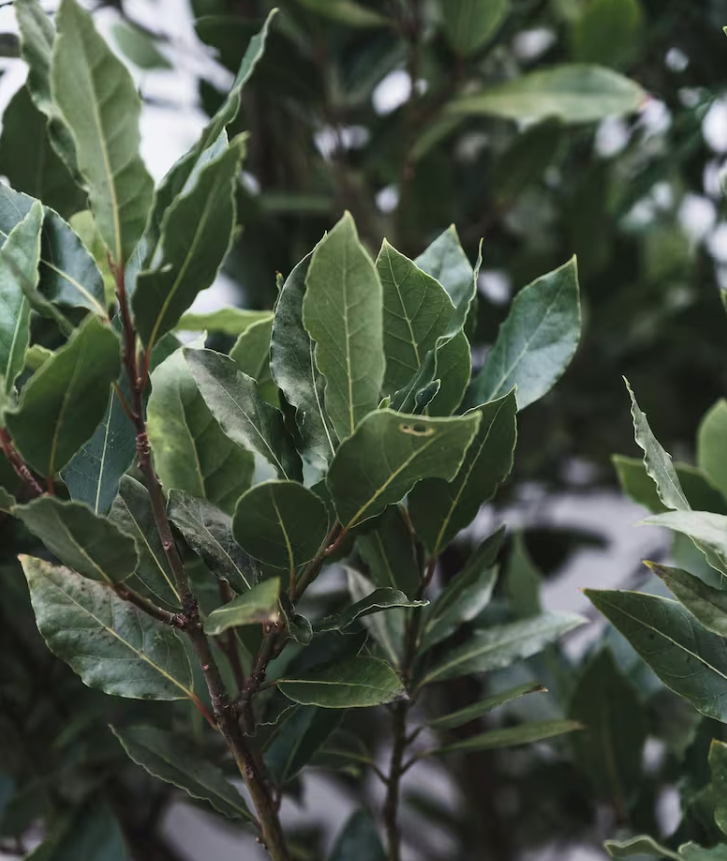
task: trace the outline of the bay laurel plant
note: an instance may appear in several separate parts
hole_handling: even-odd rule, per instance
[[[463,676],[497,670],[534,655],[582,622],[578,616],[543,613],[486,627],[480,618],[494,591],[503,527],[480,543],[447,587],[436,593],[437,560],[512,470],[518,412],[545,394],[564,371],[578,346],[580,313],[575,259],[521,290],[482,369],[473,376],[467,334],[476,310],[478,263],[472,267],[451,227],[413,261],[384,241],[374,260],[359,240],[353,218],[346,213],[281,283],[273,313],[228,308],[202,317],[187,312],[198,293],[212,284],[237,232],[236,190],[247,140],[226,135],[240,108],[241,92],[263,52],[270,22],[252,39],[232,88],[192,149],[177,162],[156,188],[139,154],[139,100],[132,79],[75,0],[62,0],[54,25],[35,0],[16,0],[22,51],[30,70],[21,98],[46,124],[45,201],[0,185],[0,366],[2,389],[0,443],[14,478],[2,489],[1,508],[41,541],[47,552],[20,557],[38,628],[48,647],[89,686],[112,696],[160,703],[142,725],[120,720],[112,729],[132,762],[229,818],[248,821],[272,859],[286,861],[299,855],[280,823],[281,798],[308,764],[333,769],[364,762],[385,784],[383,811],[360,811],[348,822],[330,857],[341,861],[401,858],[399,806],[402,775],[423,758],[533,742],[577,729],[573,720],[534,722],[454,741],[451,731],[539,687],[531,683],[480,700],[452,714],[434,714],[426,705],[430,688]],[[37,858],[129,858],[113,809],[97,805],[79,817],[49,822]],[[381,763],[341,728],[348,709],[387,706],[392,748]],[[235,340],[228,353],[180,342],[175,331],[200,329]],[[309,586],[345,578],[347,598],[330,608],[310,597]],[[70,194],[89,201],[74,229],[62,216]],[[58,331],[53,351],[33,340],[39,325]]]

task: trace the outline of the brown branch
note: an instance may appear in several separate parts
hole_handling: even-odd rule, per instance
[[[113,588],[118,597],[134,605],[148,615],[166,625],[180,629],[185,627],[186,621],[182,614],[175,613],[165,610],[122,584],[114,584]]]
[[[43,489],[35,478],[15,447],[7,428],[0,428],[0,446],[6,458],[31,493],[33,497],[43,496],[44,492]]]

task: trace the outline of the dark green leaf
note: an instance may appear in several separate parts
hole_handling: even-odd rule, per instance
[[[114,331],[94,317],[89,317],[66,344],[36,372],[23,390],[18,407],[6,412],[6,421],[17,447],[28,464],[43,475],[51,476],[63,468],[80,447],[91,437],[106,411],[111,384],[117,379],[120,369],[120,343]]]
[[[592,63],[619,68],[628,64],[638,52],[641,42],[643,18],[639,0],[590,0],[582,9],[571,30],[571,38],[573,58],[578,62]]]
[[[514,535],[505,578],[505,585],[511,611],[519,618],[525,618],[537,615],[541,612],[540,592],[542,579],[542,574],[535,565],[529,554],[523,538],[522,533],[518,532]]]
[[[380,410],[365,417],[352,437],[341,444],[331,465],[327,480],[341,524],[349,528],[382,512],[386,506],[400,501],[418,481],[427,478],[454,479],[480,423],[480,415],[476,412],[457,418],[426,418],[414,417],[388,410]]]
[[[490,0],[484,3],[479,0],[449,0],[443,8],[444,14],[443,26],[446,37],[453,49],[462,56],[467,56],[475,52],[489,41],[506,18],[510,10],[510,0]]]
[[[131,861],[131,857],[127,849],[122,831],[110,807],[103,800],[96,800],[77,809],[73,815],[52,832],[40,846],[26,858],[30,861],[87,861]]]
[[[411,600],[401,591],[386,587],[377,589],[364,598],[350,606],[347,610],[337,615],[326,617],[315,626],[317,631],[344,630],[359,619],[374,613],[391,609],[412,608],[420,608],[428,605],[428,601]]]
[[[282,719],[266,748],[264,758],[265,764],[275,785],[282,786],[296,776],[304,766],[308,764],[342,720],[343,713],[338,710],[316,708],[312,706],[302,706],[290,710]]]
[[[723,637],[727,637],[727,592],[710,586],[700,579],[682,570],[647,562],[648,567],[663,580],[665,584],[679,601],[708,630]]]
[[[437,730],[453,729],[467,724],[478,719],[496,708],[529,694],[547,690],[539,684],[527,683],[494,695],[490,695],[471,705],[455,712],[428,721],[429,728]]]
[[[552,720],[534,723],[527,723],[514,727],[492,730],[449,745],[440,747],[432,751],[430,755],[439,755],[460,752],[487,750],[512,747],[536,742],[582,729],[582,725],[576,721],[558,720]]]
[[[305,705],[316,705],[323,708],[346,708],[367,707],[387,703],[399,698],[405,693],[402,682],[390,665],[376,658],[368,657],[355,657],[341,662],[324,665],[296,678],[278,680],[277,685],[283,694],[295,702]]]
[[[421,577],[415,554],[414,539],[400,508],[396,506],[390,506],[383,514],[375,530],[358,536],[356,546],[368,568],[375,586],[399,589],[407,595],[415,595],[419,587]]]
[[[390,26],[388,19],[354,0],[297,0],[298,3],[312,11],[332,20],[350,27],[363,28]]]
[[[715,822],[723,833],[727,835],[727,744],[713,738],[710,745],[709,758],[709,763],[712,780],[713,793],[716,801],[715,812]]]
[[[187,742],[168,732],[152,726],[132,726],[112,729],[129,757],[153,776],[186,791],[191,797],[209,802],[218,812],[229,818],[252,818],[246,803],[235,787],[225,778],[224,773]]]
[[[501,205],[508,204],[515,200],[522,192],[541,178],[555,157],[563,138],[563,124],[556,119],[547,119],[519,133],[511,145],[503,154],[497,163],[495,182],[495,192]]]
[[[63,500],[50,496],[44,496],[22,506],[16,506],[12,513],[25,524],[64,565],[91,579],[107,583],[122,582],[133,574],[139,561],[135,541],[107,518],[94,514],[85,504]]]
[[[464,417],[480,417],[480,423],[477,432],[456,475],[448,480],[430,479],[420,482],[409,496],[409,510],[415,529],[433,556],[438,556],[455,537],[459,531],[470,524],[483,504],[493,496],[499,485],[508,475],[512,467],[517,434],[516,421],[517,406],[515,393],[511,392],[504,397],[469,412]]]
[[[348,819],[333,848],[328,861],[386,861],[387,857],[372,818],[368,812],[361,810],[356,812]]]
[[[279,611],[280,579],[275,577],[263,581],[211,613],[205,624],[205,630],[208,635],[216,636],[230,628],[256,624],[261,624],[271,621],[278,621]]]
[[[52,652],[71,667],[90,688],[98,688],[111,695],[137,699],[170,700],[193,698],[191,667],[183,644],[176,632],[156,621],[132,605],[120,599],[107,586],[93,582],[64,568],[23,555],[20,560],[27,578],[38,629]]]
[[[374,265],[359,239],[352,217],[347,213],[315,249],[308,268],[303,306],[304,326],[315,343],[315,359],[318,369],[326,378],[325,407],[338,437],[342,440],[352,435],[362,419],[377,408],[384,376],[382,286]]]

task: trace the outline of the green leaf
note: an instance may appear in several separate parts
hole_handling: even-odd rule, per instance
[[[353,0],[296,0],[299,4],[314,12],[341,24],[354,28],[389,27],[391,22],[385,17]]]
[[[76,184],[68,169],[51,144],[47,131],[46,117],[36,107],[27,88],[23,86],[13,97],[3,114],[3,125],[0,140],[0,161],[3,166],[3,173],[13,188],[40,200],[66,218],[85,206],[85,194]]]
[[[646,470],[643,459],[632,458],[620,455],[613,455],[612,460],[622,492],[633,501],[652,512],[664,512],[666,508],[660,499],[654,482]]]
[[[105,801],[97,799],[77,808],[71,816],[54,829],[40,846],[27,857],[28,861],[109,861],[131,861],[121,828],[111,809]]]
[[[106,317],[106,306],[103,279],[94,260],[80,238],[56,212],[45,206],[41,238],[40,279],[36,289],[28,297],[35,310],[47,317],[57,320],[62,331],[70,332],[71,326],[55,306],[63,306],[85,308],[102,317]],[[30,211],[36,201],[32,197],[15,191],[4,185],[0,185],[0,240],[5,240],[11,231]]]
[[[180,788],[193,798],[208,802],[216,810],[229,818],[253,819],[243,798],[234,786],[225,777],[223,771],[212,763],[186,741],[159,728],[150,726],[131,726],[120,728],[110,727],[129,757],[154,777]]]
[[[641,786],[643,779],[641,767],[643,750],[649,729],[645,710],[642,705],[637,691],[627,676],[622,672],[610,651],[605,648],[589,661],[578,681],[568,709],[568,718],[583,725],[583,731],[572,738],[573,749],[579,766],[586,774],[599,798],[609,800],[620,810],[626,810]]]
[[[255,381],[238,370],[236,363],[230,358],[209,350],[192,350],[186,347],[183,354],[207,406],[220,425],[223,431],[233,442],[259,455],[273,467],[281,478],[297,480],[301,478],[301,463],[291,439],[287,434],[281,412],[263,401]]]
[[[236,541],[250,556],[276,568],[287,569],[293,577],[296,570],[315,556],[324,541],[329,530],[328,513],[324,502],[310,490],[295,481],[268,481],[255,485],[238,500],[233,521],[233,533]]]
[[[495,625],[486,630],[476,631],[467,643],[448,652],[424,675],[419,687],[429,684],[474,673],[481,673],[506,668],[516,661],[531,657],[570,631],[584,623],[583,618],[573,614],[558,613],[545,614],[505,625]]]
[[[460,752],[476,751],[506,748],[533,743],[582,729],[582,725],[578,722],[565,720],[551,720],[541,722],[527,723],[514,727],[492,730],[449,745],[442,746],[432,751],[430,755],[439,755]]]
[[[242,335],[252,325],[269,318],[271,312],[265,311],[253,311],[232,307],[227,307],[213,312],[205,313],[194,313],[188,312],[182,315],[175,328],[183,331],[216,332],[235,337]]]
[[[294,778],[300,771],[312,759],[341,721],[343,714],[340,710],[322,709],[311,706],[303,706],[292,709],[285,715],[275,731],[265,750],[264,759],[266,767],[275,785],[282,786]]]
[[[123,476],[120,481],[118,492],[108,517],[116,526],[135,540],[139,558],[136,574],[141,583],[155,596],[166,604],[178,607],[181,603],[173,573],[170,568],[155,521],[148,491],[143,485],[130,476]]]
[[[515,391],[504,397],[470,411],[464,417],[480,417],[478,430],[456,475],[448,480],[430,479],[420,482],[409,496],[409,509],[414,527],[432,555],[436,557],[446,548],[460,531],[471,523],[482,505],[491,498],[512,469],[517,433],[516,419],[517,407]]]
[[[25,217],[12,230],[0,250],[0,375],[4,380],[4,394],[8,396],[13,389],[15,381],[24,368],[26,354],[30,338],[30,307],[26,293],[35,288],[38,281],[38,269],[40,250],[40,233],[42,221],[42,210],[40,204],[36,204]]]
[[[326,617],[315,626],[317,632],[336,630],[343,631],[359,619],[374,613],[391,609],[412,608],[420,608],[428,605],[428,601],[411,600],[401,591],[387,587],[380,587],[364,598],[350,606],[343,612],[337,615]]]
[[[482,370],[473,380],[469,397],[470,403],[483,403],[499,398],[517,386],[516,394],[518,409],[523,409],[546,394],[565,371],[574,355],[580,338],[581,318],[576,260],[572,258],[568,263],[533,282],[518,293]]]
[[[484,715],[497,708],[531,693],[546,692],[545,688],[540,685],[532,683],[527,683],[497,694],[491,695],[471,705],[457,711],[428,721],[429,728],[436,730],[453,729],[467,724],[478,719]]]
[[[670,511],[648,517],[641,523],[648,525],[665,527],[688,536],[707,554],[710,561],[719,562],[718,570],[725,571],[727,567],[727,516],[708,512],[690,511]]]
[[[414,417],[388,410],[380,410],[364,418],[353,436],[343,442],[338,450],[328,473],[327,482],[341,523],[349,528],[382,512],[386,506],[400,501],[418,481],[427,478],[453,479],[461,466],[465,453],[479,426],[480,416],[476,412],[457,418],[426,418]]]
[[[422,652],[450,636],[463,624],[475,618],[489,603],[496,583],[498,570],[495,564],[505,533],[505,527],[502,527],[482,542],[472,554],[463,568],[440,594],[427,616],[422,634],[421,647]]]
[[[120,265],[128,260],[144,230],[154,195],[154,184],[138,153],[140,138],[138,126],[141,102],[131,75],[96,31],[91,16],[73,0],[62,0],[56,20],[58,34],[53,48],[51,77],[52,95],[75,141],[79,170],[89,185],[89,200],[100,231],[114,260]]]
[[[457,321],[462,323],[466,320],[476,293],[476,275],[461,245],[455,225],[448,227],[414,262],[425,273],[436,279],[449,295],[457,311]]]
[[[592,0],[582,7],[582,12],[573,24],[571,32],[572,56],[577,62],[588,63],[595,63],[618,68],[627,65],[638,52],[642,36],[643,16],[638,0]]]
[[[20,559],[28,583],[37,625],[50,650],[73,669],[88,687],[101,689],[107,694],[136,699],[171,700],[187,698],[194,699],[192,672],[185,648],[175,631],[151,618],[134,606],[120,599],[107,586],[93,582],[65,568],[22,555]]]
[[[62,468],[94,432],[107,407],[110,386],[117,379],[120,369],[120,343],[113,329],[90,316],[73,335],[33,376],[23,389],[18,407],[6,411],[6,422],[15,443],[26,462],[44,476],[52,476]]]
[[[205,630],[208,635],[215,636],[219,635],[230,628],[248,625],[261,624],[271,621],[277,621],[280,614],[279,610],[280,578],[274,577],[263,581],[211,613],[205,624]]]
[[[144,344],[151,349],[161,336],[175,327],[184,311],[190,307],[199,292],[211,286],[231,245],[236,218],[235,194],[245,145],[244,137],[240,136],[231,142],[222,155],[206,164],[188,193],[175,199],[164,218],[161,238],[162,252],[160,260],[153,270],[139,272],[132,300],[136,326]]]
[[[644,563],[660,578],[683,606],[708,630],[723,637],[727,637],[727,592],[710,586],[700,579],[682,570],[652,563]]]
[[[727,692],[727,659],[722,638],[708,631],[679,603],[665,598],[625,591],[585,590],[587,596],[596,607],[624,636],[669,689],[690,701],[697,710],[710,717],[723,721],[727,719],[725,696]]]
[[[171,69],[172,65],[157,47],[154,39],[146,32],[140,28],[116,22],[111,29],[120,50],[132,63],[141,69],[147,70],[154,69]]]
[[[271,338],[270,366],[273,378],[290,405],[295,408],[295,417],[300,439],[299,451],[310,476],[307,483],[314,484],[323,476],[335,452],[338,441],[334,430],[323,406],[325,379],[318,370],[314,354],[315,346],[303,324],[303,305],[306,281],[311,255],[307,255],[292,271],[284,283],[276,305]]]
[[[152,390],[147,409],[147,426],[156,470],[167,493],[172,489],[183,490],[195,496],[208,499],[228,514],[232,514],[238,498],[250,487],[254,469],[254,457],[225,434],[205,403],[182,351],[178,350],[166,359],[154,370],[151,378]]]
[[[383,336],[382,286],[374,264],[359,240],[353,218],[347,213],[315,249],[308,268],[303,306],[303,320],[306,329],[315,344],[315,359],[318,369],[326,378],[325,407],[338,437],[343,440],[352,435],[362,419],[378,407],[385,369]]]
[[[267,402],[276,405],[277,401],[277,389],[271,377],[270,364],[271,336],[274,316],[270,315],[251,325],[240,335],[230,351],[230,356],[237,364],[239,369],[257,382],[261,393]]]
[[[168,512],[171,520],[182,533],[192,549],[196,552],[216,577],[227,580],[234,589],[239,592],[251,588],[253,581],[253,572],[249,557],[235,541],[232,532],[232,518],[208,501],[194,496],[184,491],[173,489],[169,494]]]
[[[479,0],[450,0],[444,7],[443,29],[449,43],[460,56],[468,56],[484,46],[492,37],[504,21],[510,10],[510,0],[494,0],[484,3]]]
[[[542,575],[531,558],[521,532],[514,533],[505,579],[505,586],[510,608],[514,615],[521,619],[537,615],[541,612],[540,592],[542,579]]]
[[[496,198],[501,206],[508,205],[514,201],[530,186],[538,182],[554,159],[559,149],[564,136],[563,124],[558,120],[551,118],[538,123],[520,132],[512,143],[500,157],[496,164],[494,181]]]
[[[330,855],[327,861],[386,861],[387,856],[377,832],[373,819],[367,811],[358,810],[347,821],[338,837]]]
[[[376,658],[358,656],[336,663],[332,663],[316,668],[297,678],[277,680],[277,685],[281,692],[290,699],[302,705],[316,705],[323,708],[349,708],[366,707],[388,703],[404,695],[404,688],[400,679],[389,664]]]
[[[85,504],[69,501],[64,501],[51,496],[44,496],[22,506],[16,506],[12,513],[23,522],[65,566],[90,579],[107,583],[121,583],[133,574],[139,561],[135,541],[108,519],[94,514]]]
[[[635,113],[645,101],[645,93],[637,83],[611,70],[595,66],[575,64],[565,64],[523,75],[505,83],[488,88],[480,93],[456,98],[448,107],[449,113],[476,115],[492,115],[510,119],[536,121],[556,116],[568,124],[597,122],[607,117]]]
[[[374,614],[361,617],[361,626],[367,630],[383,651],[387,658],[394,666],[399,667],[403,656],[405,636],[405,624],[406,614],[404,610],[394,610],[381,614]],[[357,603],[363,601],[376,591],[370,580],[356,570],[350,567],[345,567],[345,572],[349,592],[353,601]],[[353,636],[350,632],[344,636],[349,637]]]
[[[625,841],[617,841],[609,840],[604,842],[604,847],[611,858],[620,858],[645,855],[670,859],[670,861],[683,861],[680,855],[660,845],[649,836],[641,835]]]
[[[717,825],[723,833],[727,835],[727,744],[713,738],[710,745],[709,756],[709,763],[712,780],[713,793],[716,802],[714,818]]]
[[[415,553],[414,538],[399,506],[390,506],[384,513],[375,530],[358,536],[356,547],[368,568],[375,586],[397,588],[407,595],[415,595],[420,585],[421,576]]]
[[[709,848],[702,847],[692,842],[679,846],[679,854],[684,861],[727,861],[727,844],[721,843]]]
[[[705,415],[699,426],[697,442],[697,461],[698,465],[721,492],[727,497],[727,464],[723,455],[724,447],[727,440],[727,400],[721,398]]]

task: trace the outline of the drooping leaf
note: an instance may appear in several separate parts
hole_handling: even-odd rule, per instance
[[[708,631],[680,603],[660,597],[625,591],[585,590],[585,594],[597,608],[624,636],[669,689],[689,700],[696,709],[709,717],[724,721],[727,717],[725,702],[727,691],[727,659],[722,638]]]
[[[727,797],[725,793],[727,789],[727,744],[714,738],[710,743],[709,758],[709,764],[712,780],[713,792],[716,803],[715,808],[715,822],[723,833],[727,835]]]
[[[132,299],[136,327],[144,343],[150,350],[161,336],[175,327],[184,311],[189,308],[199,292],[211,285],[230,247],[236,218],[235,194],[244,148],[244,137],[235,138],[219,157],[206,164],[188,193],[176,199],[169,209],[163,222],[161,243],[162,249],[160,262],[153,269],[139,273]]]
[[[433,556],[438,556],[456,536],[459,531],[470,524],[483,504],[490,499],[512,468],[517,433],[516,420],[517,407],[516,393],[511,391],[506,396],[470,411],[465,416],[480,416],[480,422],[477,432],[456,475],[448,481],[440,479],[429,479],[418,484],[410,495],[409,502],[410,515],[417,532]]]
[[[277,681],[277,686],[286,697],[302,705],[316,705],[323,708],[355,708],[385,704],[401,697],[404,693],[402,682],[389,664],[376,658],[358,656],[341,662],[324,665],[296,678],[285,678]]]
[[[144,230],[154,195],[153,182],[138,153],[140,138],[138,126],[141,102],[131,75],[97,32],[90,15],[73,0],[62,0],[56,20],[58,33],[53,48],[51,74],[52,96],[72,134],[76,148],[79,170],[88,184],[90,204],[100,231],[114,260],[120,265],[128,260]]]
[[[228,514],[232,514],[237,500],[249,487],[253,477],[254,456],[225,435],[204,401],[181,349],[162,362],[151,375],[152,389],[147,412],[147,426],[156,470],[167,493],[172,489],[184,490],[195,496],[208,499]]]
[[[568,718],[583,725],[583,731],[573,736],[571,741],[579,767],[585,772],[599,798],[612,801],[619,810],[627,810],[643,780],[641,768],[643,749],[649,730],[645,709],[633,684],[621,670],[609,650],[604,649],[588,662],[577,684],[568,709]]]
[[[280,578],[274,577],[263,581],[212,612],[205,623],[205,630],[208,635],[215,636],[219,635],[229,628],[263,623],[277,620],[280,615],[279,599],[280,593]]]
[[[25,217],[12,230],[0,250],[0,375],[4,381],[4,394],[8,395],[13,390],[15,381],[23,369],[30,336],[30,305],[26,294],[37,286],[40,249],[40,233],[42,221],[42,211],[40,204],[36,204]]]
[[[723,495],[727,496],[727,465],[722,454],[727,437],[727,401],[721,398],[705,415],[699,426],[697,442],[697,463]]]
[[[540,685],[532,683],[526,683],[500,693],[488,696],[473,704],[455,712],[438,717],[428,721],[429,727],[436,730],[453,729],[467,724],[479,718],[497,708],[531,693],[544,692],[546,689]]]
[[[207,500],[196,497],[182,490],[173,489],[169,495],[168,513],[173,523],[182,533],[192,549],[196,552],[216,577],[227,580],[238,593],[250,588],[253,582],[253,574],[250,559],[234,540],[232,532],[232,518]]]
[[[102,799],[95,799],[81,806],[51,831],[42,844],[27,857],[28,861],[98,861],[132,861],[121,828],[109,805]]]
[[[20,559],[28,583],[38,629],[52,652],[71,667],[89,687],[98,688],[111,695],[137,699],[170,700],[193,698],[191,667],[183,643],[175,632],[119,598],[107,586],[93,582],[65,568],[23,555]]]
[[[583,726],[576,721],[560,720],[551,720],[539,722],[527,723],[514,727],[493,730],[447,745],[435,749],[431,753],[435,755],[440,755],[458,752],[478,751],[505,748],[532,743],[580,730]]]
[[[344,630],[349,627],[360,618],[376,613],[392,609],[411,608],[419,608],[427,606],[428,602],[420,600],[411,600],[401,591],[387,587],[380,587],[339,614],[325,618],[315,626],[317,631]]]
[[[35,105],[27,88],[23,86],[16,93],[3,113],[3,126],[0,138],[0,162],[3,166],[3,172],[14,189],[41,200],[65,218],[84,207],[86,195],[78,186],[52,145],[48,135],[46,118]]]
[[[485,4],[477,0],[449,0],[444,9],[443,29],[448,41],[453,49],[462,56],[469,56],[488,42],[506,18],[510,10],[510,0],[491,0]]]
[[[340,724],[343,714],[340,710],[317,708],[313,706],[302,706],[290,710],[281,720],[265,750],[264,759],[268,771],[275,785],[282,786],[295,777],[304,766],[308,764],[331,734]]]
[[[575,353],[580,337],[581,322],[578,279],[576,262],[574,257],[566,264],[533,282],[518,293],[482,370],[473,380],[468,398],[471,404],[485,403],[501,397],[516,387],[517,409],[523,409],[546,394],[563,374]]]
[[[227,307],[213,312],[203,313],[188,312],[182,315],[175,328],[184,331],[215,332],[239,338],[250,326],[269,318],[271,312],[265,311],[254,311],[232,307]]]
[[[504,668],[519,660],[531,657],[570,631],[584,623],[584,618],[573,614],[559,613],[547,613],[525,620],[502,625],[495,625],[486,630],[477,631],[466,643],[445,653],[440,660],[427,671],[420,682],[420,686],[473,673],[481,673]]]
[[[414,417],[388,410],[380,410],[364,418],[352,437],[342,443],[329,469],[327,481],[341,523],[349,528],[382,512],[386,506],[400,501],[418,481],[427,478],[453,479],[461,466],[466,451],[479,427],[480,415],[476,412],[461,417],[433,418]]]
[[[205,402],[225,433],[232,441],[263,458],[275,469],[280,478],[297,480],[302,477],[300,460],[292,441],[285,430],[282,413],[261,399],[256,382],[238,370],[236,363],[231,359],[213,351],[185,349],[183,354]]]
[[[90,579],[108,583],[119,583],[131,576],[136,569],[138,558],[135,541],[108,519],[93,513],[85,504],[69,501],[64,501],[52,496],[45,496],[13,509],[13,514],[24,523],[63,564]]]
[[[359,810],[352,814],[347,821],[338,837],[330,855],[328,861],[386,861],[386,854],[371,816],[367,811]]]
[[[286,569],[293,576],[298,567],[314,558],[329,531],[328,513],[324,502],[311,491],[295,481],[268,481],[255,485],[238,500],[233,521],[233,533],[236,541],[250,556],[276,568]]]
[[[464,567],[441,593],[427,615],[422,634],[421,650],[424,651],[448,637],[464,623],[473,620],[488,604],[495,586],[498,572],[495,564],[505,533],[505,527],[502,527],[481,543],[468,560]]]
[[[33,376],[23,390],[17,407],[6,411],[6,421],[16,445],[27,463],[43,475],[51,476],[63,468],[83,444],[94,433],[106,410],[111,385],[118,377],[120,370],[120,343],[114,331],[94,317],[89,317],[73,335]]]
[[[523,75],[503,84],[492,86],[477,94],[463,96],[450,103],[448,109],[450,113],[470,115],[492,115],[511,119],[536,121],[556,116],[568,124],[597,122],[607,117],[635,113],[644,102],[645,93],[637,83],[611,70],[595,66],[576,64],[566,64]]]
[[[407,595],[415,595],[419,587],[421,577],[415,554],[414,539],[411,531],[405,520],[401,510],[398,506],[390,506],[382,516],[375,530],[359,536],[356,546],[369,570],[374,584],[379,587],[389,587],[400,590]]]
[[[727,592],[713,587],[686,571],[653,563],[646,563],[651,570],[661,578],[680,603],[708,630],[723,637],[727,637]]]
[[[335,452],[338,440],[323,405],[325,380],[316,365],[314,353],[315,346],[303,324],[303,305],[307,272],[311,258],[309,254],[292,271],[284,283],[276,305],[271,338],[270,364],[272,376],[288,402],[296,411],[295,416],[300,439],[300,454],[310,474],[309,482],[314,483],[321,478]]]
[[[139,557],[139,562],[136,572],[137,577],[150,592],[165,603],[174,606],[179,606],[180,598],[176,585],[155,521],[148,490],[131,476],[124,476],[120,480],[118,494],[109,513],[109,519],[135,540]]]
[[[325,407],[338,437],[342,440],[352,435],[362,419],[377,408],[384,376],[382,286],[374,264],[359,240],[352,217],[347,213],[314,250],[308,269],[303,304],[303,319],[305,327],[315,344],[315,363],[325,378]]]
[[[252,817],[245,801],[232,783],[227,780],[221,769],[214,765],[190,744],[176,735],[152,726],[111,727],[129,757],[153,776],[183,790],[192,797],[208,802],[216,810],[229,818],[251,819]]]
[[[611,858],[619,858],[648,855],[653,857],[670,859],[670,861],[683,861],[680,855],[657,843],[649,836],[641,835],[625,841],[619,841],[609,840],[604,842],[604,847]]]

